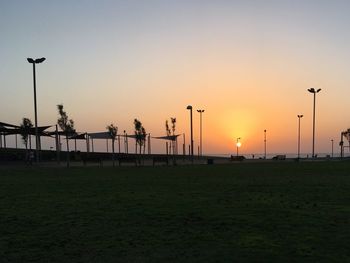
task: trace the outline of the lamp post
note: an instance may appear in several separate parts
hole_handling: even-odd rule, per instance
[[[186,144],[185,137],[185,133],[183,133],[183,156],[186,156]]]
[[[205,111],[203,110],[198,110],[196,111],[200,113],[200,156],[202,156],[202,113]]]
[[[313,98],[314,96],[313,103],[313,133],[312,150],[312,156],[314,159],[315,155],[314,153],[315,145],[315,110],[316,98],[316,94],[322,90],[320,89],[315,90],[314,88],[311,88],[307,90],[311,93],[313,93]]]
[[[297,115],[298,119],[298,161],[300,157],[300,124],[301,118],[304,116],[302,115]]]
[[[267,130],[265,128],[264,133],[264,159],[266,159],[266,134]]]
[[[236,154],[238,158],[239,154],[239,147],[241,147],[241,143],[240,140],[241,138],[240,137],[236,139],[236,144],[237,154]]]
[[[191,141],[191,157],[193,163],[193,128],[192,113],[192,107],[193,106],[189,105],[188,104],[187,109],[190,110],[190,125]]]
[[[39,160],[39,141],[38,126],[37,113],[37,109],[36,90],[36,77],[35,64],[37,64],[41,63],[45,61],[45,59],[44,57],[36,59],[28,58],[27,57],[27,61],[32,64],[33,64],[33,77],[34,95],[34,104],[35,122],[35,127],[36,145],[36,161],[38,164]]]

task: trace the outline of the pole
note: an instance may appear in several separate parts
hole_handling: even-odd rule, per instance
[[[178,141],[177,136],[175,139],[175,143],[176,155],[178,155]]]
[[[202,157],[202,113],[205,111],[203,110],[198,110],[196,111],[200,113],[200,154]]]
[[[86,149],[87,155],[90,151],[90,145],[89,138],[87,133],[85,133],[86,139]]]
[[[56,150],[56,160],[58,164],[60,164],[59,147],[58,132],[58,126],[56,123],[55,128],[56,128],[55,133]]]
[[[120,135],[118,135],[118,154],[120,154]]]
[[[300,157],[300,139],[301,123],[301,118],[304,116],[302,115],[297,115],[298,119],[298,160]]]
[[[202,157],[202,112],[200,112],[200,154]]]
[[[194,151],[193,146],[193,125],[192,112],[192,108],[191,106],[190,113],[190,120],[191,136],[191,158],[193,163],[194,152],[193,154]]]
[[[341,137],[339,145],[340,145],[340,157],[343,158],[344,151],[343,146],[343,142],[344,144],[343,139],[343,132],[341,132]]]
[[[128,155],[128,138],[126,133],[126,152]]]
[[[35,122],[35,127],[36,145],[36,162],[39,163],[39,141],[38,128],[37,111],[37,107],[36,90],[36,76],[35,63],[31,63],[33,64],[33,77],[34,95],[34,104]]]
[[[298,159],[300,159],[300,118],[298,115]]]
[[[266,159],[266,128],[264,131],[264,159]]]
[[[313,93],[314,97],[313,104],[313,135],[312,150],[312,158],[316,157],[315,156],[314,152],[315,146],[315,111],[316,97],[316,93]]]
[[[183,134],[183,154],[185,157],[186,153],[186,145],[185,138],[185,134]]]
[[[237,150],[236,154],[238,158],[239,155],[239,147],[241,146],[240,142],[241,138],[240,137],[236,139],[236,152]]]
[[[202,156],[202,115],[203,111],[200,110],[199,112],[200,114],[200,156]]]

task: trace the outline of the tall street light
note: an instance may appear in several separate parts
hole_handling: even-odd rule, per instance
[[[316,98],[316,94],[322,90],[320,89],[315,90],[314,88],[311,88],[307,90],[311,93],[313,93],[313,98],[314,96],[313,103],[313,133],[312,150],[312,156],[314,159],[315,155],[314,151],[315,147],[315,110]]]
[[[237,154],[236,154],[238,158],[239,154],[239,149],[241,146],[240,138],[241,139],[240,137],[236,139],[236,144]]]
[[[202,156],[202,113],[205,111],[203,110],[198,110],[196,111],[200,113],[200,156]]]
[[[297,115],[298,119],[298,160],[300,157],[300,124],[301,118],[304,116],[302,115]]]
[[[33,64],[33,77],[34,95],[34,104],[35,122],[35,127],[36,145],[36,161],[38,164],[39,160],[39,141],[38,126],[37,113],[37,109],[36,90],[36,76],[35,65],[41,63],[45,61],[45,59],[44,57],[36,59],[28,58],[27,57],[27,61],[32,64]]]
[[[267,130],[265,128],[264,133],[264,159],[266,159],[266,134]]]
[[[192,107],[193,106],[189,105],[188,104],[187,109],[190,110],[190,127],[191,131],[190,129],[191,143],[191,157],[193,163],[193,155],[194,157],[193,152],[193,128],[192,113]]]

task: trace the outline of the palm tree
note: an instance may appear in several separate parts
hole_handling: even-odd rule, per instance
[[[145,146],[146,136],[146,131],[142,124],[138,119],[134,119],[135,134],[136,142],[136,149],[137,147],[137,143],[139,146],[139,153],[141,156],[142,150],[142,146]]]
[[[166,132],[167,136],[170,136],[171,135],[171,131],[169,127],[168,120],[166,120],[165,125]]]
[[[66,137],[67,149],[67,167],[71,166],[70,165],[69,146],[69,141],[68,137],[69,135],[73,135],[75,132],[74,125],[74,121],[71,119],[69,119],[67,114],[63,109],[63,104],[58,104],[60,105],[57,105],[58,112],[60,116],[60,117],[57,121],[57,122],[61,129],[64,133]]]
[[[171,155],[171,147],[173,150],[173,154],[175,154],[175,148],[176,150],[175,143],[175,138],[174,140],[176,125],[176,118],[172,118],[171,116],[170,121],[171,119],[171,129],[169,128],[169,124],[167,119],[165,123],[166,133],[170,140],[171,141],[169,147],[169,152]],[[170,136],[173,136],[171,139]]]
[[[24,118],[23,117],[22,122],[20,125],[20,132],[22,139],[23,142],[25,146],[26,150],[26,156],[28,156],[28,141],[31,129],[33,126],[32,121],[28,118]]]
[[[171,116],[172,130],[172,135],[174,136],[172,141],[173,147],[173,154],[175,154],[175,136],[176,122],[176,118],[172,118]]]
[[[142,134],[143,151],[143,154],[145,154],[146,142],[147,135],[146,132],[145,128],[142,126],[141,132]]]
[[[113,125],[114,124],[111,124],[106,127],[106,128],[108,131],[110,138],[111,136],[112,141],[112,145],[113,159],[113,168],[115,165],[115,152],[114,148],[115,140],[117,136],[118,127]]]
[[[168,137],[171,136],[171,129],[170,131],[168,120],[166,120],[165,124],[166,134]],[[171,144],[170,142],[169,149],[168,148],[168,140],[166,140],[166,143],[167,155],[169,150],[169,153],[171,153]]]

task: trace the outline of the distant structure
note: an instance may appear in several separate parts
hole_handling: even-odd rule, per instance
[[[344,148],[346,147],[350,148],[350,128],[345,131],[342,131],[341,134],[339,146],[340,146],[340,155],[342,159],[344,156]],[[348,146],[344,146],[344,141],[343,139],[344,137],[348,140],[349,144]]]

